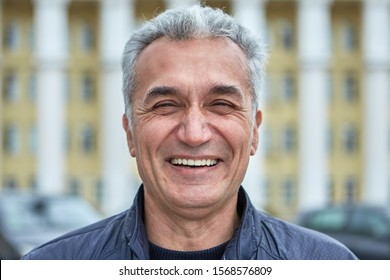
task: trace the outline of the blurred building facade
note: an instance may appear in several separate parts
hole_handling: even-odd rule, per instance
[[[367,202],[382,205],[390,205],[390,0],[209,0],[204,2],[210,6],[223,8],[260,36],[269,48],[270,54],[261,100],[264,119],[260,132],[260,150],[251,162],[244,184],[258,206],[286,219],[291,219],[302,209],[349,202]],[[31,189],[38,192],[57,193],[71,193],[83,196],[106,213],[111,214],[128,207],[140,183],[134,161],[128,154],[121,119],[124,109],[122,98],[120,59],[124,43],[133,30],[155,15],[168,8],[192,4],[189,0],[0,0],[0,92],[0,186],[4,189]]]

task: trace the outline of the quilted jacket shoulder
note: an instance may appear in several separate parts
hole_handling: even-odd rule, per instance
[[[239,192],[238,207],[241,214],[241,221],[232,238],[226,247],[223,259],[232,259],[236,260],[245,259],[281,260],[286,259],[302,260],[327,259],[357,259],[354,255],[342,244],[327,236],[286,222],[275,218],[255,209],[245,191],[242,187]],[[92,260],[149,259],[149,250],[147,237],[143,222],[143,190],[142,185],[132,206],[129,210],[96,223],[71,232],[42,245],[25,255],[21,259],[40,259],[47,260],[51,259],[64,260],[68,259],[81,260]]]

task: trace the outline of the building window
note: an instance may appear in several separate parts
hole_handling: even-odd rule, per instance
[[[35,72],[34,74],[33,72],[30,76],[28,84],[28,94],[29,98],[32,103],[36,103],[37,97],[37,80]]]
[[[288,206],[292,205],[294,201],[294,183],[291,178],[285,178],[282,184],[282,193],[283,193],[282,197],[283,199],[283,203]]]
[[[293,47],[294,41],[293,28],[290,22],[286,21],[283,21],[281,24],[281,43],[284,50],[291,50]]]
[[[85,154],[89,154],[95,151],[96,141],[96,137],[94,129],[89,125],[84,125],[81,131],[81,148],[82,150]]]
[[[37,152],[38,147],[37,138],[37,129],[36,125],[34,125],[30,127],[29,134],[29,147],[30,153],[34,154],[34,156]]]
[[[357,201],[357,192],[358,190],[357,183],[356,179],[352,176],[350,176],[346,179],[345,184],[345,201],[348,203],[353,203]]]
[[[296,136],[296,132],[294,128],[290,125],[288,125],[283,129],[282,134],[282,145],[284,152],[288,152],[287,153],[294,151],[296,147],[296,141],[297,143]]]
[[[71,99],[71,83],[69,75],[69,73],[67,73],[66,77],[64,79],[64,88],[63,92],[64,100],[65,101],[69,103]]]
[[[17,22],[8,22],[10,23],[6,24],[4,34],[4,45],[5,49],[10,50],[15,50],[18,48],[19,44],[20,37],[19,34],[19,29],[17,24],[15,23]]]
[[[13,176],[9,176],[5,179],[4,183],[4,187],[9,190],[16,190],[18,188],[18,184],[16,180]]]
[[[272,48],[275,46],[275,30],[273,25],[268,25],[267,28],[266,36],[265,40],[266,44]]]
[[[336,196],[335,193],[336,192],[334,178],[330,176],[328,179],[327,186],[327,203],[328,205],[332,205],[335,197]]]
[[[67,127],[65,128],[64,137],[64,151],[67,153],[71,151],[71,131],[69,127]]]
[[[348,73],[344,79],[344,87],[343,94],[344,98],[348,103],[352,103],[357,101],[359,97],[358,86],[358,81],[355,75],[351,73]]]
[[[344,50],[345,50],[349,52],[353,51],[357,49],[358,42],[357,33],[356,27],[353,24],[349,23],[345,23],[342,30],[342,41]]]
[[[14,155],[18,152],[19,148],[20,137],[19,136],[19,132],[16,126],[14,125],[6,125],[4,130],[3,145],[3,149],[5,153],[10,155]]]
[[[92,78],[89,74],[85,74],[82,79],[81,86],[81,95],[82,101],[86,103],[90,103],[94,101],[95,99],[95,89],[94,82]]]
[[[18,81],[15,73],[14,72],[10,72],[4,76],[3,87],[3,100],[7,103],[13,103],[17,100],[18,94]]]
[[[35,32],[33,24],[30,24],[28,32],[28,45],[30,50],[35,50]]]
[[[267,103],[268,104],[274,104],[278,102],[278,92],[277,88],[280,82],[278,78],[271,74],[269,74],[268,76],[267,74],[265,85],[265,91],[266,97],[265,95],[265,100]]]
[[[332,83],[334,83],[333,78],[332,76],[328,76],[327,79],[328,81],[326,85],[326,93],[327,99],[329,104],[333,102],[334,95],[334,91],[333,88],[334,84]]]
[[[262,184],[263,192],[265,197],[265,201],[268,202],[270,202],[272,198],[272,191],[271,193],[272,188],[271,183],[269,178],[265,178],[262,180]]]
[[[88,23],[85,22],[81,25],[80,30],[80,39],[81,49],[85,51],[91,51],[94,47],[94,39],[93,30],[92,26]]]
[[[286,73],[282,79],[281,90],[281,95],[284,101],[289,102],[290,102],[294,101],[296,97],[295,92],[295,81],[293,77],[290,73]]]
[[[265,126],[262,131],[262,137],[260,141],[262,141],[262,142],[261,146],[265,155],[270,155],[272,152],[272,136],[270,130]]]
[[[328,127],[326,137],[326,143],[328,152],[331,153],[333,151],[334,147],[334,136],[333,129],[330,127]]]
[[[101,179],[99,179],[96,181],[95,192],[96,200],[99,205],[101,205],[103,202],[104,195],[103,184]]]
[[[345,126],[343,133],[343,142],[344,150],[349,154],[355,153],[358,149],[358,133],[357,129],[354,125],[350,124],[349,124]]]
[[[70,184],[70,195],[75,196],[80,196],[81,194],[81,186],[79,180],[76,178],[72,178]]]
[[[35,176],[31,176],[29,182],[29,186],[32,192],[34,192],[38,191],[38,187],[36,178]]]
[[[270,97],[271,90],[270,87],[270,82],[268,76],[266,76],[263,80],[263,82],[262,87],[260,92],[261,94],[260,101],[261,99],[263,103],[267,103],[269,101]]]

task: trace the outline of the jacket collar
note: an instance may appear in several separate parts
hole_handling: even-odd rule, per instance
[[[256,259],[257,249],[258,251],[260,240],[260,235],[255,233],[260,232],[259,228],[261,223],[258,221],[256,221],[259,217],[255,214],[256,210],[252,204],[247,193],[246,192],[243,187],[240,187],[238,197],[237,210],[241,217],[240,223],[233,236],[226,247],[224,255],[224,259],[229,260],[247,260]]]
[[[256,258],[257,251],[260,241],[260,236],[255,232],[260,232],[258,228],[260,226],[260,222],[255,220],[259,218],[254,212],[256,211],[243,187],[240,187],[238,197],[237,210],[241,217],[241,220],[239,225],[228,244],[225,250],[223,259],[246,260]],[[149,259],[149,244],[146,231],[143,220],[144,216],[144,192],[143,185],[141,185],[135,198],[132,206],[126,215],[124,229],[129,248],[133,259]]]
[[[145,260],[150,259],[149,254],[149,247],[147,235],[143,220],[144,220],[144,190],[143,185],[141,185],[134,199],[132,207],[129,210],[126,216],[124,223],[124,228],[126,239],[128,240],[128,244],[130,251],[132,259]]]

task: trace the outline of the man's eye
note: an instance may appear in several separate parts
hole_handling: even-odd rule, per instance
[[[154,105],[153,105],[152,109],[155,113],[160,114],[168,114],[173,113],[177,111],[179,107],[175,102],[167,101],[162,101],[164,102],[159,102]]]
[[[152,107],[156,108],[167,107],[175,106],[176,105],[172,102],[160,102],[156,104]]]
[[[225,101],[216,101],[210,104],[210,110],[218,114],[228,114],[233,111],[234,111],[236,107],[233,103]]]

